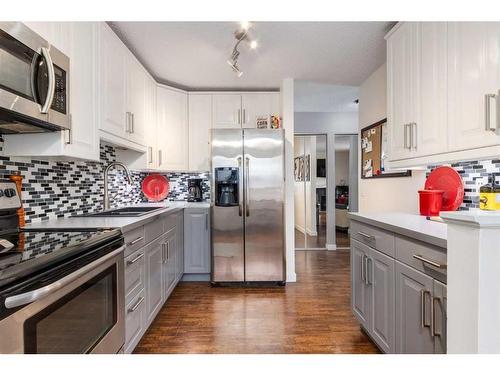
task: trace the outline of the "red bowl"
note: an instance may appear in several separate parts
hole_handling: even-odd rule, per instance
[[[420,215],[425,216],[438,216],[442,208],[443,202],[443,198],[444,190],[418,190],[419,195]]]
[[[168,179],[164,176],[159,174],[149,174],[142,182],[142,191],[149,201],[160,201],[164,199],[168,196],[169,190],[169,183]]]

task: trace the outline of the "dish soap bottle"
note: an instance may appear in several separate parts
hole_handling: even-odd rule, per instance
[[[484,185],[480,187],[480,209],[485,210],[500,210],[500,185],[496,185],[496,174],[490,174],[488,184]]]

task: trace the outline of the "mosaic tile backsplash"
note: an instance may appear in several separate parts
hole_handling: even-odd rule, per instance
[[[77,161],[56,161],[38,160],[26,158],[0,156],[0,179],[8,179],[9,175],[20,172],[23,177],[23,205],[25,209],[27,223],[46,220],[58,217],[65,217],[102,210],[103,192],[103,173],[105,165],[117,159],[114,147],[106,144],[101,144],[100,151],[100,162]],[[109,185],[111,207],[118,207],[128,203],[148,202],[141,190],[141,182],[148,172],[132,171],[133,184],[129,186],[124,177],[124,173],[120,170],[113,170],[110,174]],[[170,180],[170,193],[166,200],[187,200],[187,180],[194,177],[203,179],[203,190],[205,199],[209,199],[210,190],[208,173],[199,173],[193,174],[187,173],[169,172],[163,174]],[[0,136],[0,154],[2,150],[3,141]]]
[[[479,188],[488,182],[489,176],[493,173],[500,173],[500,159],[492,159],[494,160],[471,161],[467,161],[450,164],[445,165],[449,165],[457,171],[461,176],[464,182],[464,188],[465,194],[463,203],[459,208],[459,210],[479,209]],[[427,175],[438,166],[428,166]],[[497,184],[499,181],[497,177]]]

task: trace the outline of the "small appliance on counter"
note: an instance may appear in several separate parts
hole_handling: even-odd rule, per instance
[[[489,176],[489,180],[487,184],[480,187],[480,209],[485,210],[493,211],[500,210],[500,185],[496,181],[496,176],[499,175],[494,173]]]
[[[202,181],[204,181],[202,179],[198,178],[191,178],[193,179],[188,179],[188,202],[199,202],[203,201]]]
[[[456,211],[462,203],[464,198],[464,183],[459,173],[454,169],[448,166],[441,166],[434,169],[427,178],[425,183],[424,190],[419,190],[419,195],[420,215],[429,217],[438,216],[441,211]]]
[[[50,229],[30,230],[19,228],[17,211],[22,205],[14,182],[0,182],[0,338],[0,354],[26,353],[63,354],[101,353],[112,354],[119,352],[125,343],[124,280],[124,237],[119,229]]]

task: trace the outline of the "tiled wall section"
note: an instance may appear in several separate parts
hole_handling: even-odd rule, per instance
[[[27,223],[59,217],[63,217],[102,210],[103,174],[104,166],[111,161],[116,160],[115,150],[112,146],[101,144],[100,156],[101,162],[67,161],[50,161],[16,157],[12,158],[0,156],[0,179],[8,179],[9,175],[20,172],[24,178],[23,183],[23,205],[25,209]],[[141,181],[148,173],[136,171],[132,171],[133,185],[129,186],[125,181],[123,172],[115,169],[110,175],[110,184],[111,206],[116,207],[128,203],[147,202],[141,191]],[[204,198],[209,199],[209,181],[208,174],[165,173],[170,182],[171,191],[167,200],[187,200],[187,180],[192,177],[204,178]],[[2,150],[3,141],[0,136],[0,155]]]
[[[493,173],[500,173],[500,159],[495,159],[491,160],[473,161],[468,161],[451,164],[451,167],[455,169],[461,176],[464,182],[465,190],[465,194],[464,201],[458,210],[467,210],[479,208],[479,188],[488,182],[488,177]],[[429,166],[428,169],[427,175],[434,169],[438,166]]]

